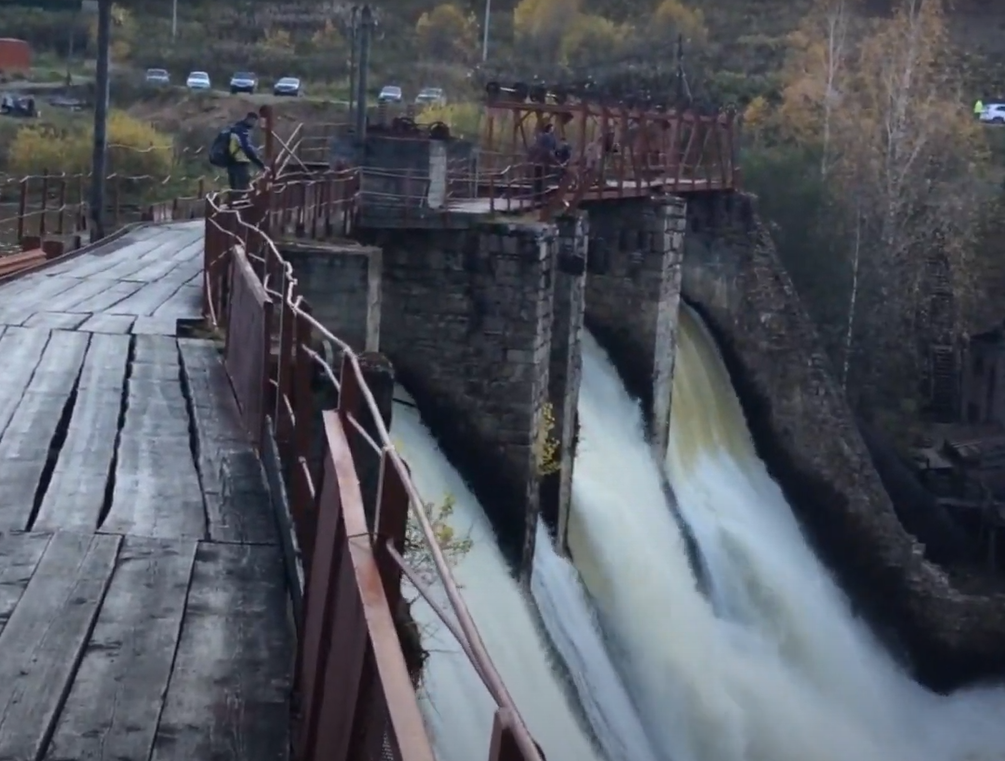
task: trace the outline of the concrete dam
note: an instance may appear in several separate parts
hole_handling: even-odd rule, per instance
[[[1003,690],[945,692],[978,676],[1001,671],[1004,631],[1001,599],[961,595],[923,555],[894,512],[804,311],[748,196],[732,192],[588,202],[551,222],[460,216],[443,226],[357,228],[354,242],[293,243],[283,250],[319,318],[362,350],[387,354],[400,385],[391,426],[424,494],[453,496],[452,526],[474,542],[454,570],[489,649],[546,758],[648,761],[835,758],[891,759],[996,757],[1005,746],[1005,733],[993,718],[1005,705]],[[423,708],[439,758],[479,757],[492,719],[491,701],[432,611],[419,599],[412,608],[431,654],[422,679]],[[554,440],[548,468],[541,465],[541,438]]]

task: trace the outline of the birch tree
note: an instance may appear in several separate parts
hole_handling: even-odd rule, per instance
[[[788,63],[788,80],[783,92],[782,114],[790,128],[805,140],[819,139],[820,144],[820,176],[826,178],[830,166],[832,121],[835,110],[839,105],[844,87],[849,49],[849,0],[817,0],[815,7],[790,37],[793,52]]]
[[[980,197],[987,187],[981,179],[984,151],[980,129],[966,108],[952,58],[942,0],[898,0],[891,17],[867,22],[849,13],[849,0],[821,0],[813,17],[805,22],[795,39],[789,81],[781,109],[787,132],[800,141],[815,142],[821,152],[820,172],[827,177],[832,202],[831,223],[839,239],[834,248],[848,257],[850,274],[842,378],[865,405],[889,408],[917,395],[917,383],[927,351],[922,338],[930,265],[935,257],[945,264],[958,312],[972,292],[973,270],[969,258],[974,242]]]

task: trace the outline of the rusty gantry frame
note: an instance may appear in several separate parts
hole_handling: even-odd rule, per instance
[[[522,161],[544,166],[545,182],[539,182],[532,205],[541,208],[543,220],[584,201],[645,196],[657,191],[681,195],[733,189],[740,184],[734,137],[735,114],[731,111],[703,114],[664,107],[644,98],[616,100],[558,88],[490,83],[486,86],[486,119],[482,141],[487,157],[503,157],[509,167]],[[543,162],[534,149],[538,136],[550,124],[560,145],[566,146],[565,162]],[[489,173],[488,193],[495,211],[496,190],[491,178],[503,168],[495,166]]]

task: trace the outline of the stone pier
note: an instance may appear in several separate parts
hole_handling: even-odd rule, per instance
[[[549,386],[558,237],[554,224],[479,222],[473,217],[468,228],[378,231],[371,240],[383,248],[383,306],[381,350],[389,356],[402,383],[411,392],[448,458],[467,479],[495,526],[503,550],[512,559],[523,558],[522,569],[529,570],[540,503],[541,435],[546,403],[563,415],[568,404],[560,391],[553,397]],[[569,347],[558,355],[569,366]],[[428,495],[432,501],[445,495]]]
[[[590,224],[590,250],[586,291],[586,325],[609,354],[623,376],[629,392],[641,399],[653,448],[660,455],[665,453],[668,439],[685,221],[685,201],[674,196],[599,202],[588,205]]]
[[[330,331],[350,345],[356,352],[377,351],[380,344],[382,260],[380,248],[350,242],[281,241],[276,244],[282,257],[291,263],[299,283],[299,292],[310,304],[315,318]]]
[[[557,218],[558,247],[555,271],[553,321],[549,373],[549,407],[552,425],[548,435],[557,447],[553,462],[546,464],[541,493],[541,514],[553,535],[556,548],[565,553],[569,509],[571,504],[572,480],[578,433],[577,409],[582,375],[582,361],[581,346],[585,312],[588,227],[586,214],[582,212]]]

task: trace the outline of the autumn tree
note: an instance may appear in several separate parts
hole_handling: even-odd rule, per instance
[[[126,61],[132,52],[136,35],[136,23],[132,13],[126,8],[116,3],[112,5],[111,14],[111,33],[110,54],[111,60],[118,63]],[[88,29],[89,44],[97,50],[98,30],[97,15],[90,19]]]
[[[513,13],[513,24],[517,45],[540,61],[554,61],[561,52],[562,38],[577,20],[581,11],[581,0],[520,0]]]
[[[793,52],[787,64],[788,81],[783,91],[782,114],[792,134],[803,141],[820,140],[820,174],[826,178],[831,156],[831,131],[834,112],[840,102],[848,71],[850,6],[854,0],[817,0],[815,8],[789,37]]]
[[[983,151],[981,132],[962,102],[948,37],[942,0],[899,0],[891,17],[874,21],[851,36],[849,24],[863,23],[848,14],[847,0],[822,0],[798,32],[782,107],[783,123],[793,138],[816,144],[833,202],[828,211],[840,252],[846,254],[850,272],[843,370],[851,394],[865,408],[911,414],[917,409],[919,383],[927,365],[928,344],[958,329],[958,325],[932,325],[931,305],[934,289],[948,289],[959,311],[972,294],[973,269],[969,260],[984,185],[979,177]],[[946,282],[934,283],[931,274],[939,270]]]
[[[707,30],[702,12],[698,9],[690,7],[679,0],[662,0],[656,8],[652,20],[652,30],[661,38],[668,41],[674,40],[678,35],[682,35],[687,42],[700,43],[707,39]]]
[[[478,25],[471,13],[463,11],[454,4],[444,3],[421,15],[416,24],[416,33],[420,50],[425,57],[461,63],[469,63],[477,50],[478,42]]]
[[[573,69],[585,69],[602,57],[616,56],[621,48],[630,37],[631,31],[629,27],[617,24],[601,16],[589,14],[577,14],[573,19],[562,36],[560,46],[560,59],[563,64]]]

